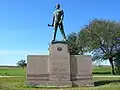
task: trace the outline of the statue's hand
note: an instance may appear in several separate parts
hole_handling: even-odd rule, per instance
[[[54,27],[54,24],[52,24],[52,27]]]

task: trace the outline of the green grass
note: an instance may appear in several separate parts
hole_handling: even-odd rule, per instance
[[[111,75],[111,66],[94,66],[93,69],[93,74],[96,75]]]
[[[103,72],[107,71],[111,72],[111,66],[93,66],[93,72]]]
[[[5,76],[25,76],[26,74],[26,69],[24,69],[20,67],[0,67],[0,75]]]
[[[103,78],[105,77],[100,78],[96,77],[97,78],[93,78],[95,85],[95,87],[83,87],[67,88],[41,88],[33,87],[31,88],[25,85],[25,79],[26,81],[25,77],[3,77],[5,78],[0,78],[0,90],[49,90],[47,89],[54,90],[52,89],[57,90],[120,90],[120,79],[119,77],[113,78],[115,77],[109,77],[105,78],[107,77]],[[0,67],[0,75],[19,76],[25,76],[26,74],[26,69],[25,69],[18,67]],[[110,75],[111,69],[111,67],[106,66],[104,67],[93,67],[93,74],[96,75]]]
[[[120,90],[120,78],[95,78],[93,79],[95,83],[96,86],[94,87],[81,87],[67,88],[44,88],[30,87],[25,86],[25,79],[26,81],[25,77],[18,77],[20,78],[16,77],[18,78],[14,77],[8,77],[10,78],[3,77],[5,78],[0,78],[0,90]]]

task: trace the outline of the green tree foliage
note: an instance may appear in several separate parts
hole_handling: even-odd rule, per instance
[[[72,31],[72,33],[68,35],[68,37],[67,41],[69,45],[69,50],[71,55],[84,55],[84,54],[86,51],[86,46],[85,48],[86,44],[85,42],[86,42],[85,38],[84,38],[81,36],[85,34],[79,33],[73,33]]]
[[[68,35],[68,37],[67,41],[69,45],[69,50],[71,55],[78,55],[79,53],[79,48],[77,44],[77,34],[72,32],[72,33]]]
[[[69,50],[71,55],[83,55],[84,53],[82,47],[82,45],[81,44],[77,44],[79,43],[78,40],[78,34],[76,33],[72,33],[68,35],[68,40],[67,41],[69,45]]]
[[[25,60],[21,60],[17,62],[17,65],[23,68],[24,70],[24,68],[26,65],[26,64]]]
[[[85,28],[84,28],[79,32],[82,33],[80,32],[84,33],[83,39],[84,38],[86,38],[87,41],[86,44],[88,51],[92,51],[94,55],[94,58],[92,59],[97,60],[95,59],[99,60],[101,59],[102,60],[106,60],[108,59],[112,67],[112,74],[115,74],[113,60],[114,62],[115,53],[117,49],[120,45],[120,40],[118,40],[120,37],[120,23],[114,21],[104,20],[98,19],[93,20],[92,23],[91,21],[89,25],[85,26]]]
[[[112,74],[115,74],[114,68],[114,64],[113,64],[116,51],[120,46],[120,39],[119,41],[120,35],[120,23],[118,22],[108,20],[98,19],[94,19],[96,20],[92,20],[89,24],[90,25],[85,25],[84,28],[82,28],[78,34],[75,34],[75,40],[72,40],[72,42],[71,42],[71,38],[74,36],[69,35],[68,41],[70,42],[73,43],[70,45],[73,45],[74,49],[71,51],[73,51],[72,53],[76,52],[74,53],[76,54],[77,52],[77,54],[81,52],[92,52],[93,56],[93,60],[109,60],[110,63],[112,67]],[[70,37],[70,41],[69,39]]]

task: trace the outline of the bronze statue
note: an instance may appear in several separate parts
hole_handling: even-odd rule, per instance
[[[61,33],[63,37],[63,40],[66,41],[66,38],[64,30],[63,23],[64,14],[63,10],[60,9],[60,4],[56,4],[55,8],[57,9],[53,12],[53,20],[52,25],[47,24],[49,25],[47,26],[51,26],[55,28],[54,29],[53,40],[51,41],[55,41],[56,37],[56,35],[58,27],[59,27]]]

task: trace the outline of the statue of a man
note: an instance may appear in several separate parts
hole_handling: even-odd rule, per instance
[[[53,14],[53,18],[52,27],[54,27],[54,30],[53,41],[55,41],[57,30],[58,28],[58,26],[63,37],[63,40],[66,41],[66,38],[64,30],[63,23],[64,14],[63,10],[60,9],[60,4],[56,4],[55,9],[56,7],[56,9]]]

